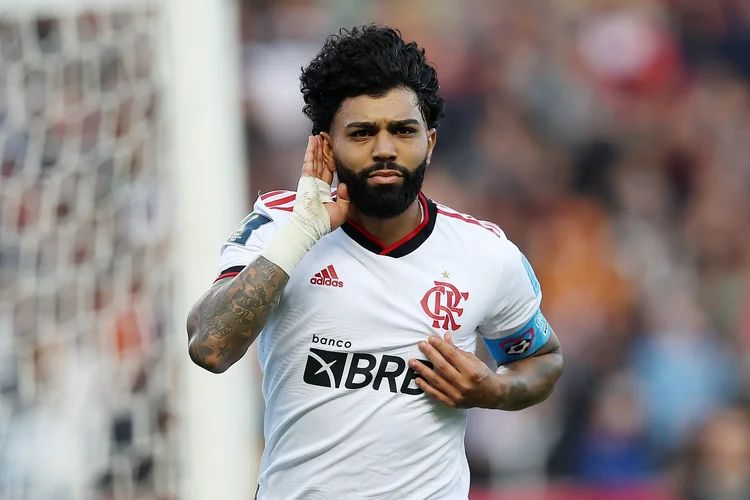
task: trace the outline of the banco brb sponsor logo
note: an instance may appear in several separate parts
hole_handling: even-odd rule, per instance
[[[419,375],[413,370],[407,367],[406,360],[400,357],[388,355],[377,356],[367,353],[330,351],[311,347],[308,355],[303,377],[304,382],[311,385],[330,388],[362,389],[369,387],[375,390],[387,390],[393,393],[399,393],[411,395],[418,395],[424,392],[416,385],[415,380]],[[420,360],[426,365],[432,368],[430,361]]]
[[[304,381],[309,384],[325,387],[339,387],[340,385],[348,353],[327,351],[315,348],[310,349],[304,374]]]

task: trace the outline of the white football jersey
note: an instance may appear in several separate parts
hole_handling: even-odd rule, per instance
[[[415,383],[415,372],[406,365],[410,358],[425,359],[417,344],[432,335],[450,332],[457,347],[473,353],[480,335],[501,364],[530,355],[546,342],[550,332],[540,312],[541,290],[528,262],[498,227],[437,204],[419,194],[424,220],[410,235],[387,247],[350,221],[317,242],[293,272],[279,304],[258,339],[258,355],[263,372],[262,391],[266,405],[264,424],[265,448],[260,466],[258,500],[466,499],[469,491],[469,469],[463,446],[468,410],[451,408],[426,395]],[[219,278],[233,276],[254,260],[292,213],[295,192],[277,191],[260,196],[252,211],[222,248]]]

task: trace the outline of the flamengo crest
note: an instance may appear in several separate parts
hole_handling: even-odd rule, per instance
[[[449,283],[440,281],[434,281],[434,287],[427,291],[421,301],[421,305],[424,311],[433,321],[433,327],[454,331],[459,329],[461,325],[456,322],[457,318],[463,314],[463,308],[458,307],[462,300],[467,300],[469,296],[469,292],[461,292],[453,285]]]

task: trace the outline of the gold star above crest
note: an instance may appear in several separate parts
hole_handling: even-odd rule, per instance
[[[445,270],[442,274],[442,277],[445,279],[449,279],[450,277],[450,273],[446,271]]]

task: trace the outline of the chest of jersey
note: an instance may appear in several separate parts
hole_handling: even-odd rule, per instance
[[[355,349],[370,352],[415,352],[417,343],[433,334],[443,335],[449,332],[459,347],[473,351],[475,346],[475,328],[486,316],[488,295],[492,288],[480,266],[457,257],[449,248],[428,241],[415,251],[400,258],[377,255],[362,248],[341,232],[336,232],[317,243],[295,271],[286,289],[280,307],[286,317],[302,320],[299,330],[287,334],[300,340],[325,339],[326,345],[340,347],[348,345]]]
[[[278,307],[260,338],[259,357],[265,373],[266,394],[290,380],[298,380],[293,386],[308,392],[310,386],[334,389],[375,389],[374,394],[398,393],[416,395],[422,392],[414,381],[416,375],[407,365],[409,358],[427,359],[417,345],[434,333],[442,337],[450,332],[454,343],[463,350],[475,353],[477,336],[475,329],[486,317],[492,285],[477,265],[457,257],[449,246],[427,242],[408,255],[396,258],[376,254],[363,248],[339,231],[331,234],[317,243],[294,271]]]

